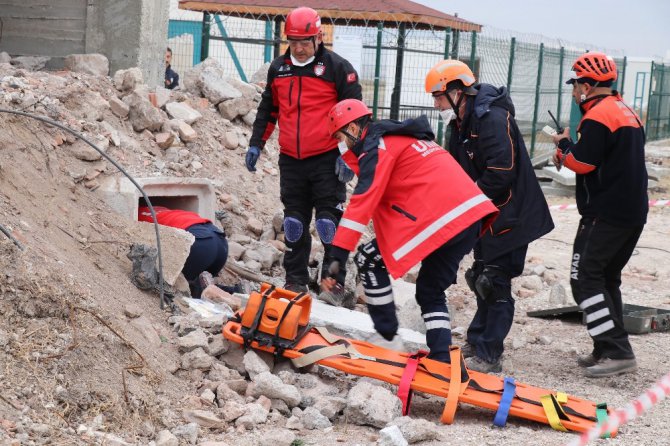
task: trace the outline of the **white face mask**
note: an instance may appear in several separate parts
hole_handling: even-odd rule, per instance
[[[338,148],[341,155],[342,155],[348,151],[349,149],[347,145],[346,141],[339,141],[338,144]]]
[[[447,109],[445,110],[440,110],[439,112],[440,116],[445,124],[449,124],[452,120],[456,118],[456,113],[452,110],[454,109]]]
[[[308,59],[304,62],[299,62],[293,55],[290,56],[291,60],[294,66],[302,67],[305,66],[314,61],[315,57],[316,56],[313,56]]]

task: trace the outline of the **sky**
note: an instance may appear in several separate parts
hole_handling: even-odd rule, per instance
[[[558,38],[577,43],[593,44],[597,47],[623,51],[624,55],[631,57],[645,57],[670,58],[670,0],[607,1],[601,0],[475,0],[454,2],[447,0],[413,0],[416,2],[452,15],[456,12],[460,18],[496,28],[524,33],[539,34],[552,38]]]

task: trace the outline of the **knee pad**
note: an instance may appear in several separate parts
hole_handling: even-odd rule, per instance
[[[315,224],[318,236],[324,244],[331,244],[334,238],[337,227],[337,222],[335,217],[331,214],[327,212],[321,212],[316,215],[316,219]]]
[[[511,289],[510,282],[511,278],[504,272],[494,268],[489,267],[485,267],[474,283],[475,289],[479,296],[487,302],[487,303],[492,304],[501,299],[511,299]]]
[[[470,268],[467,269],[464,275],[465,280],[467,284],[471,291],[477,293],[476,286],[475,288],[475,283],[477,279],[482,272],[483,266],[480,261],[475,261]]]
[[[301,238],[303,234],[304,228],[304,224],[302,220],[297,217],[291,216],[286,216],[283,223],[286,242],[290,243],[294,243],[298,242]]]

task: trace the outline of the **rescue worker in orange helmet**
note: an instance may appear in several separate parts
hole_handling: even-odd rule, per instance
[[[515,303],[511,290],[511,279],[523,273],[528,244],[552,230],[554,226],[546,201],[537,180],[520,131],[514,117],[515,109],[505,87],[497,88],[489,84],[477,84],[474,74],[466,64],[457,60],[442,60],[428,72],[425,82],[425,91],[433,96],[434,103],[444,121],[451,129],[448,150],[486,195],[500,209],[500,215],[474,247],[474,264],[467,270],[465,278],[476,297],[477,311],[467,331],[467,343],[462,350],[469,368],[481,372],[501,372],[504,341],[512,325]]]
[[[286,247],[283,264],[286,276],[284,288],[297,292],[306,291],[309,280],[308,265],[311,248],[310,224],[314,213],[316,231],[327,254],[342,212],[342,205],[346,198],[346,183],[353,178],[353,174],[339,157],[336,140],[329,134],[323,124],[331,107],[341,100],[349,98],[361,99],[361,88],[357,73],[348,61],[324,47],[322,40],[321,19],[313,8],[301,7],[293,10],[286,18],[285,33],[289,43],[287,52],[273,61],[269,68],[266,87],[259,105],[245,162],[248,171],[255,171],[262,149],[278,123],[279,127],[279,147],[280,196],[284,209],[284,228]]]
[[[331,109],[328,118],[329,133],[337,139],[342,157],[359,178],[337,230],[328,260],[329,270],[335,278],[323,280],[324,293],[340,293],[343,287],[349,253],[354,251],[369,221],[373,221],[376,238],[358,247],[354,259],[364,289],[367,306],[377,332],[388,341],[393,340],[399,328],[389,274],[395,278],[400,277],[420,261],[421,266],[416,283],[416,298],[427,328],[426,339],[430,351],[429,358],[449,362],[449,348],[451,344],[451,325],[444,291],[455,281],[460,261],[472,248],[482,230],[487,230],[498,210],[468,176],[448,152],[434,142],[434,135],[426,116],[403,121],[383,120],[372,123],[370,110],[362,101],[348,99],[340,102]]]
[[[617,69],[613,58],[603,53],[585,53],[574,62],[568,84],[572,84],[572,95],[583,115],[577,130],[579,137],[577,143],[571,140],[568,127],[563,133],[552,137],[557,147],[554,162],[576,172],[576,201],[581,218],[574,242],[570,278],[573,297],[586,314],[587,330],[593,341],[592,353],[578,358],[578,365],[584,368],[587,377],[603,377],[636,371],[637,363],[623,323],[623,305],[620,287],[622,270],[630,258],[643,229],[648,214],[647,175],[644,152],[645,133],[639,118],[612,87],[617,78]]]

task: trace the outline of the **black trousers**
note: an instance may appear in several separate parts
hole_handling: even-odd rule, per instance
[[[285,218],[290,217],[298,219],[302,223],[303,229],[300,239],[296,242],[287,242],[283,265],[286,272],[286,281],[295,284],[306,285],[309,281],[308,265],[311,248],[311,238],[309,230],[314,209],[317,215],[321,212],[327,213],[334,217],[335,223],[339,222],[343,212],[342,207],[346,197],[346,187],[344,183],[340,182],[335,173],[335,164],[339,154],[339,150],[335,149],[325,153],[304,159],[297,159],[281,153],[279,157],[280,185],[280,195],[284,210]],[[327,255],[331,245],[323,243]]]
[[[585,313],[588,332],[594,342],[593,354],[596,358],[629,359],[635,358],[628,338],[628,334],[623,327],[623,303],[620,290],[622,270],[629,260],[643,230],[643,226],[628,227],[616,226],[595,218],[582,217],[574,242],[570,282],[574,299]]]
[[[422,260],[416,283],[416,300],[420,307],[426,328],[426,341],[430,351],[429,358],[445,362],[450,362],[449,348],[452,342],[450,318],[445,291],[448,287],[455,283],[460,262],[475,244],[481,224],[477,222],[464,230],[453,238],[436,249]],[[399,327],[390,278],[378,249],[376,238],[370,242],[360,247],[355,259],[358,267],[358,273],[363,285],[367,307],[375,328],[381,335],[390,340],[396,333]]]
[[[522,274],[528,245],[524,245],[484,264],[481,260],[481,241],[479,241],[474,250],[475,263],[472,268],[480,275],[485,268],[493,272],[489,274],[494,290],[494,297],[488,301],[476,294],[477,310],[467,332],[467,342],[475,347],[476,355],[489,362],[495,362],[500,358],[504,350],[504,341],[512,326],[515,308],[515,302],[511,293],[511,279]]]
[[[185,230],[195,236],[195,241],[191,247],[189,255],[183,267],[182,272],[189,283],[189,287],[193,298],[199,298],[202,292],[199,282],[199,274],[206,270],[214,276],[218,274],[226,263],[228,254],[228,243],[226,239],[225,234],[212,223],[204,223],[191,226]]]

